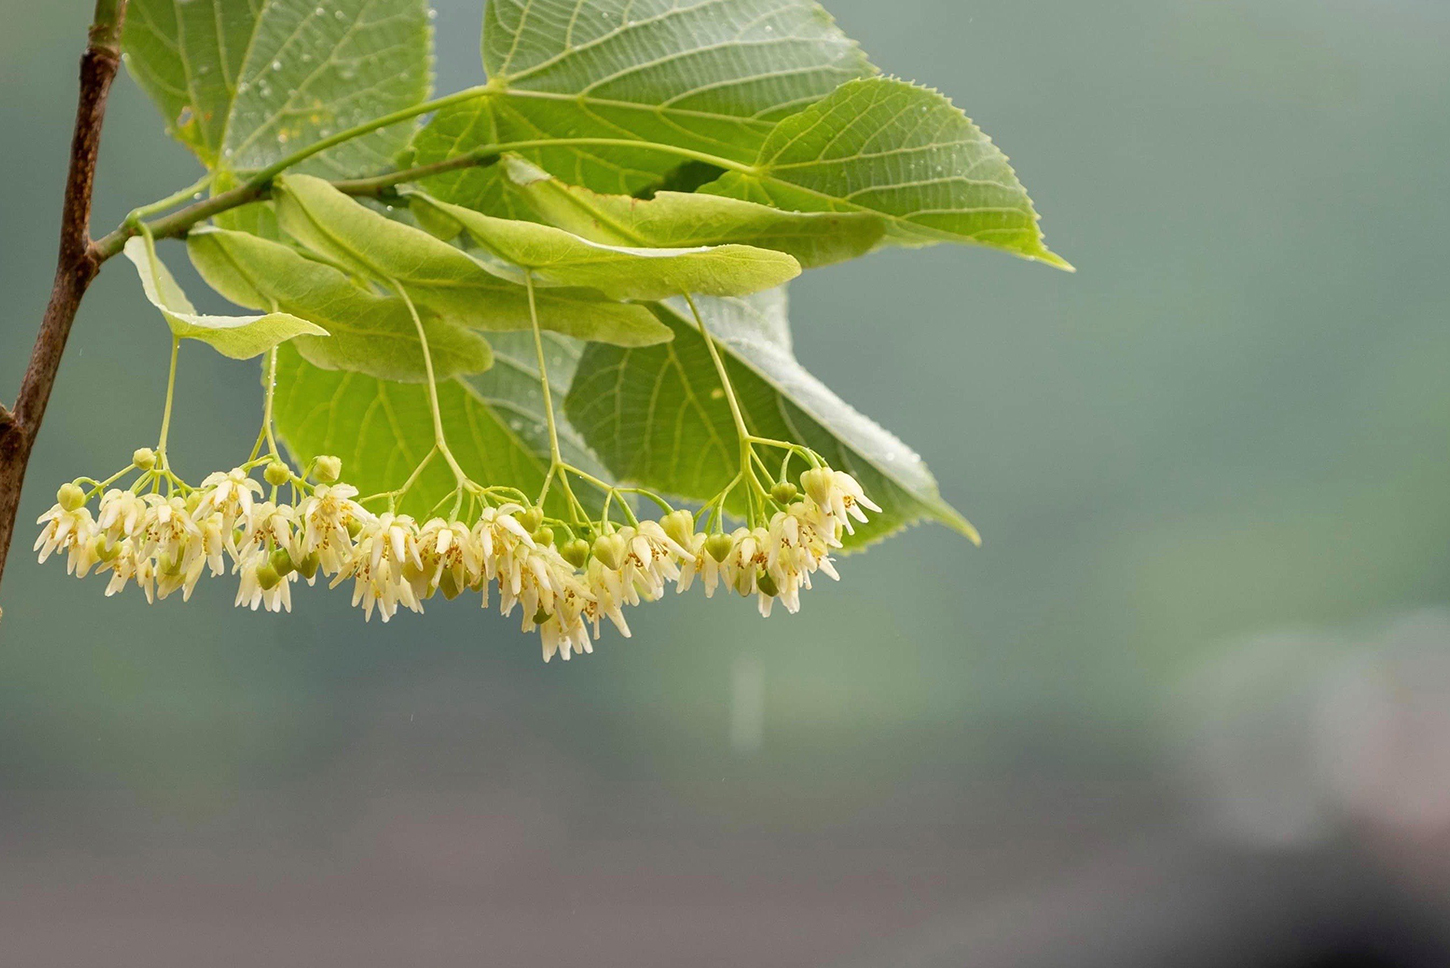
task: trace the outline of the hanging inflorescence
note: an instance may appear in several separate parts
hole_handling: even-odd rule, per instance
[[[591,651],[605,619],[628,637],[624,608],[659,600],[672,583],[680,593],[699,583],[709,598],[721,587],[757,600],[760,613],[768,617],[776,600],[794,614],[817,572],[838,578],[830,555],[873,504],[850,475],[823,465],[804,471],[795,485],[777,482],[765,496],[774,510],[731,532],[701,530],[699,524],[718,515],[681,509],[619,526],[604,520],[582,528],[547,519],[539,505],[491,502],[485,487],[475,492],[479,506],[474,514],[431,518],[420,524],[407,514],[368,511],[355,488],[339,480],[341,461],[328,455],[314,460],[304,477],[272,454],[188,485],[169,470],[156,449],[138,449],[131,466],[106,481],[82,478],[60,487],[56,504],[37,521],[44,526],[35,545],[41,562],[64,553],[71,575],[108,574],[107,597],[135,584],[150,603],[178,593],[187,601],[203,576],[238,575],[236,606],[291,611],[293,583],[324,579],[331,588],[351,584],[353,604],[387,622],[400,608],[421,613],[428,599],[477,593],[485,609],[495,600],[503,616],[521,611],[523,631],[539,631],[544,659]],[[134,473],[130,486],[116,486],[119,479]]]

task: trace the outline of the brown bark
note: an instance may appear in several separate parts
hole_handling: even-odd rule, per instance
[[[8,410],[0,407],[0,578],[2,574],[14,531],[24,477],[80,301],[98,269],[99,261],[91,250],[89,227],[93,185],[108,94],[120,62],[120,40],[126,0],[98,0],[88,46],[80,62],[80,89],[64,197],[57,268],[51,295],[15,405]]]

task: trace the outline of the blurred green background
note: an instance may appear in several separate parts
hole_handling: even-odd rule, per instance
[[[341,595],[302,591],[291,618],[232,610],[230,581],[204,582],[190,606],[102,596],[104,581],[76,582],[30,558],[31,527],[62,479],[107,471],[153,437],[164,388],[167,337],[125,262],[109,264],[84,303],[32,466],[0,602],[0,795],[12,901],[42,880],[73,924],[139,924],[151,907],[115,909],[95,878],[257,886],[372,856],[371,817],[411,817],[440,841],[402,840],[387,854],[468,885],[536,855],[495,846],[454,867],[440,859],[483,836],[554,852],[545,900],[588,920],[612,888],[637,899],[699,890],[706,921],[610,921],[652,927],[660,952],[748,944],[750,879],[729,865],[730,844],[770,842],[777,878],[819,884],[816,920],[801,916],[799,964],[828,963],[858,949],[848,916],[877,872],[946,850],[956,874],[880,897],[905,931],[945,895],[993,892],[1029,868],[1047,878],[1086,845],[1155,828],[1175,813],[1173,704],[1190,672],[1243,640],[1279,629],[1359,629],[1450,600],[1450,342],[1444,232],[1450,212],[1450,5],[1440,0],[893,0],[833,0],[828,7],[883,69],[945,90],[1008,152],[1043,215],[1048,242],[1080,269],[1072,276],[971,248],[894,252],[810,274],[792,288],[799,357],[846,399],[915,446],[986,540],[980,551],[943,529],[916,529],[842,565],[843,581],[812,592],[801,615],[760,621],[748,603],[689,595],[631,616],[634,639],[606,638],[593,658],[546,665],[512,623],[461,604],[367,625]],[[0,36],[0,119],[9,189],[0,194],[0,388],[17,387],[48,291],[87,3],[13,3]],[[256,370],[193,347],[183,353],[173,451],[187,477],[232,465],[251,443],[260,397]],[[98,231],[197,175],[134,83],[121,78],[107,123],[95,210]],[[438,90],[478,82],[479,0],[438,3]],[[1284,680],[1301,682],[1356,639],[1333,632],[1295,659]],[[651,964],[652,952],[608,933],[594,953]],[[425,922],[443,938],[478,912]],[[856,853],[820,846],[845,829]],[[635,844],[642,853],[600,854],[603,844]]]

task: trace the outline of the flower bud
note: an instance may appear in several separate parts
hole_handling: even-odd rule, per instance
[[[157,456],[154,450],[144,447],[136,449],[133,453],[133,465],[137,468],[144,471],[148,471],[152,469],[156,466]]]
[[[560,550],[561,554],[567,562],[577,568],[583,568],[587,562],[590,555],[590,543],[586,540],[581,538],[572,540],[564,544]]]
[[[328,484],[334,483],[340,479],[342,470],[342,463],[339,457],[331,455],[321,455],[316,458],[313,469],[313,476],[318,482]]]
[[[268,591],[275,587],[282,580],[281,576],[270,563],[264,563],[256,567],[255,575],[259,586],[263,591]]]
[[[533,623],[536,625],[541,625],[548,621],[550,614],[541,606],[536,612],[533,618]]]
[[[718,532],[709,536],[706,541],[705,548],[708,554],[717,562],[723,563],[729,557],[734,547],[734,539],[729,535],[722,532]]]
[[[681,509],[670,513],[662,518],[661,522],[663,529],[670,538],[680,545],[688,547],[694,534],[694,516],[690,511]]]
[[[788,482],[778,482],[772,488],[770,494],[772,499],[778,504],[784,507],[789,506],[799,495],[799,490],[795,484]]]
[[[185,505],[186,509],[189,514],[194,514],[199,506],[203,498],[203,493],[199,490],[194,490],[185,498]]]
[[[350,538],[356,539],[363,529],[363,523],[355,517],[350,516],[347,521],[346,528]]]
[[[602,535],[595,540],[592,549],[594,555],[609,569],[616,570],[621,567],[628,551],[627,545],[623,537],[616,533]]]
[[[445,568],[439,578],[439,589],[447,600],[452,601],[460,595],[463,589],[459,584],[452,569]]]
[[[544,546],[549,546],[553,544],[555,536],[553,530],[546,526],[541,526],[532,532],[532,539],[537,545]]]
[[[811,469],[801,474],[801,486],[807,495],[820,506],[829,508],[834,487],[834,473],[828,468],[823,467]]]
[[[57,501],[63,509],[68,512],[76,511],[85,504],[85,491],[75,483],[65,483],[57,490]]]
[[[542,508],[538,507],[532,507],[516,515],[518,521],[526,531],[531,533],[539,528],[543,522],[544,512]]]
[[[264,478],[267,483],[275,487],[279,487],[287,483],[291,477],[290,469],[284,464],[276,460],[267,465],[264,471]]]
[[[99,560],[108,563],[116,559],[120,551],[120,542],[108,543],[105,535],[97,535],[93,543],[93,550]]]
[[[279,576],[285,576],[297,569],[287,549],[278,547],[272,553],[269,560],[270,565]]]
[[[309,580],[315,576],[320,566],[320,558],[318,554],[314,552],[303,557],[300,561],[296,562],[296,569],[301,576]]]
[[[779,588],[773,577],[766,571],[761,570],[756,577],[756,586],[759,591],[770,597],[776,597],[779,593]]]

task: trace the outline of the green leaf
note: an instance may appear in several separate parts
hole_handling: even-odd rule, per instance
[[[383,283],[400,285],[413,298],[457,323],[489,331],[529,330],[532,326],[526,289],[500,277],[468,254],[422,230],[390,219],[338,191],[325,181],[308,175],[278,178],[272,192],[281,229],[311,251],[354,272]],[[630,345],[649,345],[669,338],[669,332],[643,307],[605,301],[596,294],[569,290],[543,290],[537,296],[540,327],[578,338]]]
[[[245,233],[218,229],[200,229],[191,231],[186,242],[193,265],[211,286],[234,303],[254,309],[280,309],[323,324],[331,335],[327,339],[299,336],[293,345],[306,361],[325,369],[354,371],[390,381],[419,382],[427,379],[425,362],[413,317],[401,297],[380,295],[364,289],[336,268],[309,259],[290,247]],[[492,360],[488,343],[479,334],[455,325],[424,306],[418,313],[426,335],[435,374],[438,379],[488,370]]]
[[[701,502],[717,495],[739,468],[739,443],[724,392],[706,346],[687,309],[661,305],[658,311],[675,332],[675,340],[658,347],[632,350],[590,345],[582,358],[565,406],[570,419],[616,477]],[[801,366],[792,351],[783,289],[746,299],[700,300],[697,304],[721,347],[747,424],[753,434],[805,444],[820,453],[835,467],[853,474],[884,511],[846,538],[848,547],[860,547],[921,520],[935,520],[976,541],[976,532],[940,495],[936,482],[920,457],[897,438],[849,406]],[[806,467],[794,460],[789,472],[793,479]],[[774,451],[776,467],[784,455]]]
[[[424,101],[431,86],[431,34],[424,0],[131,0],[122,41],[130,71],[161,109],[171,133],[193,150],[207,167],[241,171],[261,168],[296,149],[344,129]],[[398,125],[323,152],[305,164],[304,170],[350,174],[386,166],[412,133],[412,125]]]
[[[297,459],[304,463],[319,454],[335,454],[343,459],[345,479],[368,495],[398,488],[433,446],[431,415],[424,386],[383,381],[359,374],[322,370],[308,363],[288,347],[279,354],[277,393],[274,406],[279,432]],[[486,484],[514,486],[531,495],[539,493],[550,462],[547,427],[531,334],[505,334],[495,339],[495,366],[486,374],[441,381],[438,388],[443,426],[452,452],[472,479]],[[543,335],[561,445],[566,461],[598,475],[603,469],[561,413],[560,404],[571,379],[583,344],[554,334]],[[402,509],[421,518],[454,489],[453,477],[440,460],[433,461],[403,503]],[[556,486],[545,503],[551,516],[567,517],[562,492]],[[598,497],[585,488],[575,490],[587,506],[598,507]]]
[[[876,212],[889,218],[891,242],[914,247],[946,241],[979,243],[1070,270],[1070,265],[1044,247],[1034,207],[1003,153],[941,93],[892,78],[879,77],[848,82],[828,97],[780,123],[766,140],[751,172],[730,171],[700,191],[751,200],[795,211]]]
[[[616,300],[655,300],[683,294],[744,295],[779,286],[800,274],[800,265],[788,254],[739,244],[685,248],[646,248],[615,246],[589,240],[561,229],[532,222],[492,217],[465,207],[445,203],[422,193],[411,192],[406,195],[415,207],[424,206],[457,222],[480,248],[506,265],[495,270],[516,267],[531,271],[541,285],[590,288]]]
[[[568,185],[520,157],[510,155],[500,161],[514,190],[523,197],[541,220],[599,243],[651,247],[688,247],[742,243],[787,253],[808,269],[855,258],[872,250],[885,233],[885,219],[871,213],[796,213],[722,196],[660,191],[647,201],[624,195],[599,194],[580,186]]]
[[[136,267],[148,300],[160,310],[175,337],[205,342],[224,355],[236,359],[248,359],[259,355],[287,340],[306,334],[325,337],[329,332],[315,324],[287,313],[274,312],[261,316],[236,317],[198,314],[165,265],[156,256],[150,237],[138,237],[127,240],[123,251]]]
[[[493,0],[486,6],[482,47],[484,66],[490,78],[490,96],[445,109],[414,139],[418,163],[428,163],[484,144],[553,137],[607,137],[667,144],[742,162],[752,161],[775,121],[822,97],[848,79],[870,75],[874,69],[819,5],[809,0]],[[630,194],[655,184],[682,159],[662,151],[561,147],[529,153],[544,168],[595,190]],[[497,172],[478,170],[439,177],[429,189],[446,200],[493,213],[502,193]]]

